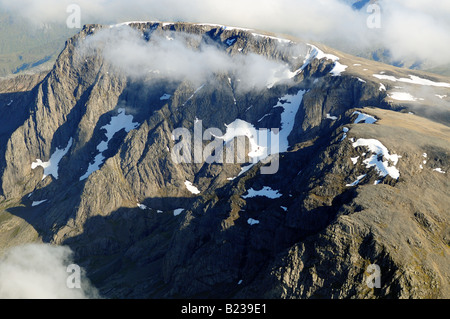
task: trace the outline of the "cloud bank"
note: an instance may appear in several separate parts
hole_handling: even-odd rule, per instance
[[[14,247],[5,253],[0,259],[0,299],[74,299],[97,298],[98,294],[95,288],[91,286],[83,276],[81,278],[81,288],[69,288],[67,285],[67,280],[71,273],[67,271],[67,267],[72,264],[71,259],[72,252],[68,247],[60,246],[54,246],[46,244],[29,244],[27,245]]]
[[[124,24],[123,26],[103,29],[81,42],[77,48],[78,57],[81,61],[90,56],[102,55],[104,59],[119,71],[130,77],[141,78],[148,77],[173,81],[179,81],[188,80],[198,87],[203,84],[211,77],[224,74],[238,81],[235,85],[241,90],[260,89],[273,86],[277,82],[290,81],[293,75],[289,69],[289,65],[285,63],[268,59],[259,55],[250,53],[245,55],[230,55],[214,43],[207,43],[199,36],[185,33],[166,31],[159,34],[152,34],[148,42],[143,38],[142,33]]]
[[[75,2],[81,7],[81,23],[112,23],[133,20],[178,21],[224,24],[290,34],[317,41],[348,51],[366,50],[379,44],[391,51],[393,58],[399,60],[405,58],[431,61],[436,64],[450,63],[450,2],[439,0],[382,0],[376,1],[381,8],[381,29],[370,29],[366,22],[372,12],[367,12],[366,7],[361,10],[354,10],[351,6],[356,0],[184,0],[79,0]],[[27,18],[32,21],[65,23],[67,17],[66,8],[73,0],[0,0],[0,7]]]

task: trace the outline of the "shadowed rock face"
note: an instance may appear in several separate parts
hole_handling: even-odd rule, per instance
[[[149,297],[280,298],[424,298],[449,296],[449,218],[448,177],[449,151],[448,109],[440,107],[435,113],[416,113],[433,118],[442,113],[440,124],[407,112],[416,105],[389,101],[392,83],[371,76],[383,70],[401,79],[407,71],[323,49],[340,59],[311,57],[313,47],[296,39],[288,41],[253,31],[206,25],[184,24],[135,23],[130,25],[151,48],[153,37],[188,35],[185,46],[197,51],[212,47],[230,57],[257,55],[299,72],[269,87],[241,90],[239,80],[233,72],[215,73],[199,85],[186,79],[169,78],[154,74],[136,77],[121,71],[105,56],[101,48],[81,58],[78,49],[109,27],[89,25],[67,42],[54,67],[47,75],[3,80],[0,96],[0,248],[33,240],[71,246],[77,262],[87,270],[88,276],[104,297],[133,298]],[[288,128],[287,120],[292,121],[292,131],[286,137],[291,148],[281,154],[278,172],[268,175],[261,174],[260,163],[238,176],[244,164],[222,163],[175,163],[170,155],[177,142],[172,139],[173,130],[182,127],[192,132],[200,119],[204,130],[214,127],[226,133],[226,126],[237,119],[248,122],[256,128]],[[381,268],[381,288],[371,289],[366,285],[366,269],[372,263]],[[357,139],[378,140],[389,153],[378,153],[367,146],[354,146]],[[355,123],[357,109],[378,119],[375,124]],[[268,187],[281,195],[275,198],[245,196]],[[41,166],[31,167],[38,159],[56,165],[57,179]],[[288,107],[287,98],[302,93],[291,114],[282,114]],[[382,166],[401,172],[398,179],[379,170]],[[332,72],[339,62],[348,68],[337,77]],[[199,189],[198,195],[188,191],[186,180]],[[393,154],[400,155],[398,163],[388,162]],[[438,95],[450,91],[446,88],[438,88]],[[388,91],[379,89],[382,81]],[[174,217],[174,210],[185,209]],[[127,118],[134,126],[123,124]],[[363,71],[361,62],[371,71]]]

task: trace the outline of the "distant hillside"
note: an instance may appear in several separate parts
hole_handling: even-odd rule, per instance
[[[12,16],[4,12],[0,12],[0,76],[16,73],[40,66],[48,62],[49,67],[53,64],[57,56],[64,46],[65,40],[77,32],[79,30],[69,29],[63,25],[47,25],[39,27],[34,27],[26,21],[20,18]]]

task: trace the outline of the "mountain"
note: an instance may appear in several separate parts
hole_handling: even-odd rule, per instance
[[[68,41],[50,72],[11,77],[0,81],[0,254],[11,247],[32,242],[68,246],[102,297],[111,298],[449,298],[449,222],[450,118],[449,114],[450,78],[438,75],[404,69],[349,55],[323,45],[252,30],[213,25],[182,23],[133,22],[116,26],[88,25]],[[212,152],[210,140],[219,145],[236,143],[223,164],[213,158],[224,153]],[[378,266],[381,278],[380,289],[367,284],[372,265]],[[276,143],[263,143],[254,136],[267,137],[267,131]],[[201,142],[189,140],[199,132]]]

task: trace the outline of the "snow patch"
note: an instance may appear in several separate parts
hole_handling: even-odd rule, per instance
[[[252,31],[253,29],[238,27],[230,26],[226,26],[218,24],[206,23],[197,23],[194,25],[207,26],[216,27],[220,28],[224,30],[237,30],[248,31]]]
[[[196,89],[192,95],[181,105],[184,106],[185,106],[187,102],[189,102],[202,88],[206,85],[204,84],[202,85]]]
[[[32,203],[32,207],[34,207],[40,205],[48,200],[42,200],[40,201],[33,201]]]
[[[228,143],[238,136],[247,136],[250,141],[250,151],[247,155],[254,161],[250,164],[242,167],[238,176],[243,174],[254,166],[258,161],[266,158],[271,155],[288,151],[289,145],[288,138],[292,131],[293,130],[295,117],[302,101],[305,90],[301,90],[293,95],[286,95],[281,97],[273,108],[280,107],[284,109],[281,115],[280,129],[278,135],[278,149],[270,149],[265,145],[258,142],[258,137],[253,135],[259,133],[252,124],[240,119],[237,119],[229,124],[225,124],[227,129],[225,134],[221,137],[216,137],[224,140],[225,143]],[[274,133],[270,132],[270,140],[276,137]],[[226,178],[229,180],[234,180],[235,178]],[[269,141],[265,141],[268,146]],[[259,120],[263,120],[264,116]],[[251,105],[247,110],[251,108]]]
[[[326,119],[327,119],[334,120],[332,121],[339,119],[335,116],[331,116],[328,112],[326,115]]]
[[[347,136],[347,134],[349,130],[347,127],[344,127],[343,130],[344,133],[342,138],[341,139],[342,142]]]
[[[359,156],[355,157],[352,157],[351,160],[354,165],[356,164],[359,158]]]
[[[443,87],[450,88],[450,83],[440,82],[436,82],[416,76],[412,75],[411,74],[409,78],[395,78],[397,77],[381,74],[373,74],[373,76],[379,79],[383,79],[388,80],[394,82],[402,82],[412,84],[427,86]]]
[[[280,98],[277,104],[272,108],[281,107],[285,110],[283,112],[281,115],[281,121],[279,135],[279,151],[280,153],[288,151],[289,145],[288,138],[292,131],[294,126],[294,121],[299,108],[303,99],[303,95],[305,94],[306,90],[301,90],[296,93],[298,94],[290,95],[286,95]]]
[[[256,163],[254,163],[241,167],[241,170],[238,175],[239,176],[243,174],[252,168]],[[234,180],[234,178],[231,179]]]
[[[42,162],[42,160],[38,159],[34,162],[31,165],[31,169],[34,169],[40,166],[44,168],[44,173],[42,179],[42,180],[46,178],[47,176],[51,175],[56,179],[58,179],[58,174],[59,164],[61,160],[67,153],[71,147],[73,143],[73,139],[71,137],[67,145],[64,149],[59,149],[58,147],[47,162]]]
[[[268,148],[258,144],[257,136],[254,136],[254,133],[257,132],[253,125],[241,119],[237,119],[231,123],[227,125],[225,123],[226,129],[227,127],[226,133],[222,136],[217,138],[223,139],[225,143],[229,143],[236,137],[241,136],[245,136],[249,138],[250,144],[250,151],[247,155],[252,158],[256,158],[261,156],[265,153]]]
[[[250,225],[254,225],[259,224],[259,220],[253,219],[254,218],[249,218],[247,221],[248,224]]]
[[[375,139],[364,139],[360,138],[351,145],[355,148],[361,146],[367,147],[372,154],[371,156],[363,161],[366,165],[367,168],[371,167],[375,167],[378,172],[380,176],[384,176],[388,175],[395,179],[398,179],[400,174],[398,170],[395,166],[397,165],[398,161],[401,156],[394,154],[391,155],[386,147],[379,141]],[[393,162],[391,166],[389,162]]]
[[[438,172],[442,174],[443,174],[447,173],[440,168],[436,168],[432,170]]]
[[[341,76],[341,72],[342,74],[346,69],[349,66],[345,65],[341,64],[341,63],[336,61],[334,66],[332,70],[329,72],[334,76]],[[365,82],[364,80],[363,82]]]
[[[297,71],[301,72],[306,66],[310,64],[310,63],[313,59],[317,59],[319,60],[324,58],[328,60],[332,60],[335,63],[333,69],[329,72],[334,76],[340,76],[342,72],[344,72],[348,66],[342,64],[338,62],[339,58],[335,55],[331,54],[326,54],[321,50],[315,46],[310,44],[306,44],[311,48],[309,51],[304,61],[304,62],[303,66]]]
[[[160,100],[167,100],[171,98],[171,95],[166,93],[160,97]]]
[[[280,197],[283,195],[276,190],[274,190],[268,186],[264,186],[261,190],[257,191],[252,188],[249,189],[247,195],[242,196],[242,198],[246,199],[247,198],[252,198],[258,196],[262,196],[267,197],[271,199],[275,199]]]
[[[261,122],[264,118],[271,115],[271,113],[267,113],[269,114],[266,114],[260,118],[257,122]]]
[[[359,183],[367,174],[364,174],[359,176],[358,175],[357,180],[350,184],[346,184],[347,187],[350,187],[358,185]]]
[[[234,38],[232,39],[228,39],[224,42],[229,46],[233,45],[236,41],[238,39]]]
[[[288,39],[272,36],[256,33],[252,33],[253,36],[257,37],[261,37],[269,39],[272,39],[277,41],[281,43],[291,43],[292,41]]]
[[[325,58],[333,61],[334,62],[338,61],[340,59],[336,56],[331,54],[326,54],[321,50],[315,46],[311,44],[307,44],[309,47],[308,53],[307,53],[303,62],[303,65],[297,70],[293,73],[296,75],[300,74],[314,59],[318,59],[319,60],[323,58]]]
[[[133,122],[133,116],[125,114],[125,108],[119,108],[116,116],[111,117],[110,123],[103,126],[100,128],[106,130],[106,136],[107,140],[99,143],[96,150],[100,153],[95,157],[93,162],[89,164],[89,166],[85,174],[80,177],[80,181],[85,179],[89,177],[93,172],[97,171],[104,162],[105,158],[102,154],[108,148],[108,144],[115,134],[123,129],[128,133],[139,126],[139,123]]]
[[[137,207],[141,209],[141,210],[145,210],[149,208],[145,205],[138,203],[137,202]]]
[[[187,189],[193,194],[199,194],[200,192],[191,182],[186,180],[184,183]]]
[[[175,209],[173,212],[174,216],[177,216],[181,214],[184,210],[184,208],[177,208],[179,209]]]
[[[129,26],[131,24],[143,23],[154,22],[152,21],[129,21],[127,22],[119,23],[117,24],[109,25],[110,28],[116,28],[121,27],[127,25]]]
[[[395,100],[402,101],[410,101],[415,102],[417,99],[409,93],[405,92],[391,92],[388,96],[393,99]]]
[[[366,81],[358,77],[357,76],[358,81],[363,82],[361,83],[366,83]]]
[[[352,115],[357,114],[358,114],[358,116],[356,120],[355,119],[354,124],[357,124],[361,122],[364,122],[368,124],[373,124],[378,120],[373,116],[357,111],[356,111],[352,113]]]
[[[308,56],[307,57],[311,59],[319,59],[325,58],[334,62],[338,61],[339,59],[340,58],[335,55],[331,54],[327,54],[315,46],[310,44],[306,44],[311,48]]]

